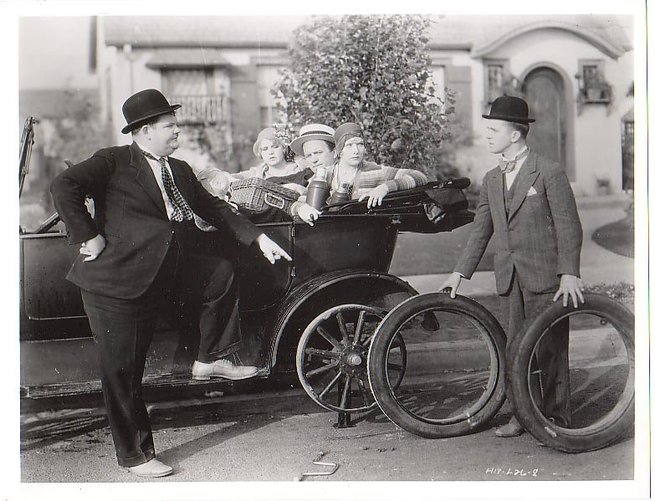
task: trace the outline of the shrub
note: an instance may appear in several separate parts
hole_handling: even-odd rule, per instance
[[[588,292],[606,295],[611,298],[625,302],[627,300],[634,300],[635,292],[634,285],[624,282],[620,282],[613,284],[602,283],[586,286],[584,292]]]
[[[429,19],[425,17],[404,15],[382,16],[363,16],[321,17],[295,30],[289,50],[290,68],[286,69],[272,91],[276,98],[282,122],[289,124],[296,131],[305,123],[320,122],[335,126],[345,122],[357,122],[364,131],[369,158],[379,163],[422,170],[431,176],[452,174],[452,166],[445,171],[433,165],[438,161],[440,144],[448,137],[446,128],[449,116],[453,112],[454,98],[452,93],[446,92],[445,102],[439,99],[431,76],[429,55],[427,50]]]

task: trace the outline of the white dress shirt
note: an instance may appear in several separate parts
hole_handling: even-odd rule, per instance
[[[524,156],[524,157],[518,160],[514,169],[510,172],[504,174],[505,178],[506,188],[508,190],[510,189],[519,172],[527,157],[528,156]],[[527,151],[527,146],[522,149],[522,150],[518,152],[516,156],[521,155],[526,149]],[[510,161],[511,159],[506,158],[504,155],[500,155],[504,161]]]
[[[508,190],[510,189],[519,172],[527,157],[527,155],[522,158],[518,160],[514,169],[510,172],[504,174],[505,178],[506,188]],[[518,152],[516,156],[520,155],[528,148],[526,146]],[[508,159],[503,155],[501,155],[504,161],[509,161],[512,159]],[[464,275],[458,272],[454,272],[462,277],[464,277]]]
[[[157,160],[154,160],[146,156],[145,158],[149,165],[152,171],[158,186],[162,194],[162,196],[165,206],[168,218],[171,219],[174,211],[174,208],[171,201],[168,196],[165,189],[161,173],[161,166]],[[160,158],[159,156],[154,154],[142,145],[137,143],[141,149],[156,158]],[[172,179],[174,179],[167,158],[165,158],[165,167],[168,171]]]

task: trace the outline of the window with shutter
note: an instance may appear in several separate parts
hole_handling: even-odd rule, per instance
[[[258,100],[260,108],[260,126],[262,129],[271,126],[280,120],[276,111],[275,98],[270,92],[274,85],[280,78],[279,72],[282,67],[279,65],[258,65],[257,70],[257,84]]]
[[[505,61],[487,61],[485,64],[485,97],[488,103],[492,102],[497,98],[505,94],[505,84],[507,76],[507,65]]]
[[[611,99],[611,87],[605,79],[604,68],[604,61],[600,60],[578,60],[578,72],[575,77],[578,79],[579,91],[579,98],[585,103],[609,103]]]
[[[226,122],[229,116],[227,93],[228,77],[220,71],[213,68],[189,69],[168,69],[162,70],[162,78],[164,91],[171,101],[183,105],[176,113],[179,122],[183,124],[217,124]]]

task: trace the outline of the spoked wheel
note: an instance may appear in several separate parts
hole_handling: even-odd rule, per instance
[[[634,315],[622,304],[605,296],[585,293],[585,302],[576,308],[563,306],[560,301],[546,308],[509,347],[509,372],[508,393],[518,419],[524,427],[543,444],[565,452],[583,452],[599,449],[615,442],[630,432],[634,425]]]
[[[366,362],[373,333],[385,314],[384,310],[357,304],[347,304],[333,307],[316,317],[307,327],[300,338],[296,354],[296,368],[299,379],[307,394],[317,403],[326,409],[338,412],[358,412],[372,409],[376,403],[369,386]],[[391,384],[398,385],[402,379],[405,371],[406,349],[402,338],[398,338],[389,349],[393,356],[387,368]]]
[[[394,308],[381,322],[371,342],[368,366],[370,384],[377,402],[387,417],[398,426],[414,434],[429,438],[437,438],[461,435],[475,431],[493,417],[504,402],[505,334],[495,318],[481,305],[461,295],[454,299],[443,293],[433,293],[412,297]],[[395,358],[392,348],[400,336],[406,348],[405,375],[399,384],[395,384],[386,370]]]

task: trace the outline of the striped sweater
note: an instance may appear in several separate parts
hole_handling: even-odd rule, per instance
[[[363,161],[362,165],[358,170],[353,181],[351,198],[356,199],[367,194],[378,186],[384,184],[388,186],[390,192],[405,190],[413,188],[427,184],[428,180],[425,174],[413,169],[402,169],[376,164],[378,163],[367,161]],[[337,177],[334,172],[338,170],[338,166],[327,167],[327,180],[331,188],[331,192],[335,192],[338,187]]]

